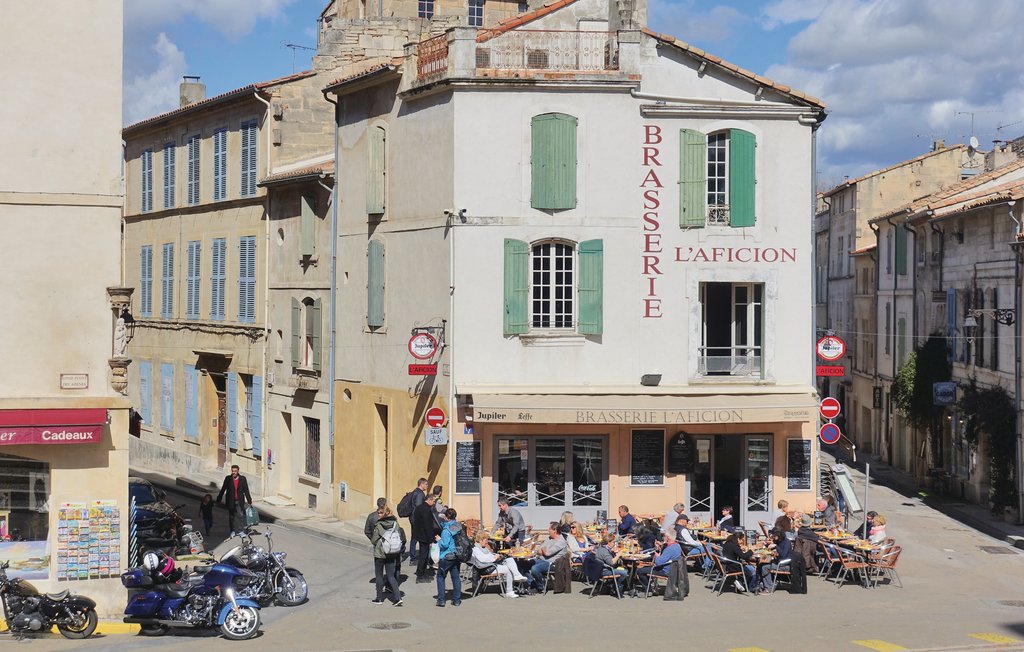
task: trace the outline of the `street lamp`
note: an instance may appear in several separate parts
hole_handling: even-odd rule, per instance
[[[977,316],[988,316],[993,318],[997,322],[1004,325],[1011,325],[1015,323],[1016,313],[1015,309],[1007,308],[995,308],[993,309],[972,309],[968,311],[963,323],[964,332],[968,343],[973,344],[975,337],[975,329],[978,327]]]

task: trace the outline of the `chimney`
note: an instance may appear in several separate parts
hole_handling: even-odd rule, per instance
[[[937,151],[945,147],[945,141],[940,139],[933,141],[932,151]]]
[[[183,80],[180,85],[179,89],[180,95],[180,106],[185,106],[205,99],[205,93],[206,89],[205,84],[201,83],[199,76],[183,76]]]

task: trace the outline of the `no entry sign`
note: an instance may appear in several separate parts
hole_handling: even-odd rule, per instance
[[[823,418],[830,420],[838,417],[841,412],[841,405],[837,399],[830,397],[826,397],[821,401],[820,408],[820,413]]]
[[[838,442],[841,436],[841,432],[838,426],[832,423],[825,423],[819,431],[819,436],[822,442],[829,444],[834,444]]]
[[[441,408],[433,407],[426,412],[425,419],[428,425],[432,428],[440,428],[444,423],[446,418],[446,414]]]

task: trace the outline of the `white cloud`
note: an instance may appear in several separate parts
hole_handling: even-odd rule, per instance
[[[781,25],[786,25],[798,22],[810,21],[818,17],[827,4],[827,0],[774,0],[763,7],[760,14],[761,25],[766,29],[771,30]]]
[[[150,47],[151,54],[155,54],[156,62],[153,68],[129,77],[125,75],[123,119],[128,124],[159,114],[178,106],[179,102],[179,94],[178,85],[182,75],[187,71],[185,55],[178,48],[162,31]]]
[[[857,175],[924,153],[935,139],[964,143],[971,134],[971,116],[965,113],[975,112],[975,133],[985,148],[996,137],[1012,137],[1024,131],[1019,125],[1016,133],[996,133],[995,126],[1021,120],[1024,74],[1015,51],[1017,26],[1024,22],[1024,3],[1014,0],[992,0],[982,3],[967,3],[957,0],[829,0],[817,17],[789,42],[787,63],[768,68],[766,75],[824,99],[832,112],[820,131],[821,172],[830,176]],[[780,23],[799,14],[797,10],[781,12],[790,0],[781,0],[765,8]]]
[[[653,0],[649,6],[650,14],[648,24],[657,25],[660,30],[687,41],[716,42],[725,41],[735,34],[749,21],[748,17],[732,7],[720,5],[706,9],[694,0]]]
[[[251,31],[257,22],[268,19],[275,20],[283,16],[285,9],[296,0],[130,0],[125,7],[125,17],[126,29],[151,29],[179,21],[189,16],[193,16],[233,40],[243,37]]]

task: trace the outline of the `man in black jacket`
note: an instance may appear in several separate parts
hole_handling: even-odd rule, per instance
[[[230,469],[230,475],[225,477],[216,501],[219,505],[224,498],[229,515],[229,528],[232,533],[236,531],[236,520],[239,525],[244,525],[245,521],[244,513],[246,505],[252,505],[252,500],[246,478],[240,475],[238,465],[232,465]]]
[[[416,508],[424,502],[426,494],[426,490],[429,486],[428,479],[420,477],[417,483],[417,487],[413,490],[411,499],[414,513]],[[409,544],[409,563],[417,563],[417,558],[416,538],[412,538]],[[410,514],[410,532],[413,524],[413,518]]]
[[[434,515],[434,506],[436,498],[433,494],[427,494],[423,502],[416,507],[411,518],[412,526],[412,538],[420,544],[420,548],[416,573],[416,583],[426,583],[431,581],[427,571],[427,564],[430,558],[429,550],[430,544],[434,542],[440,533],[440,528]]]

